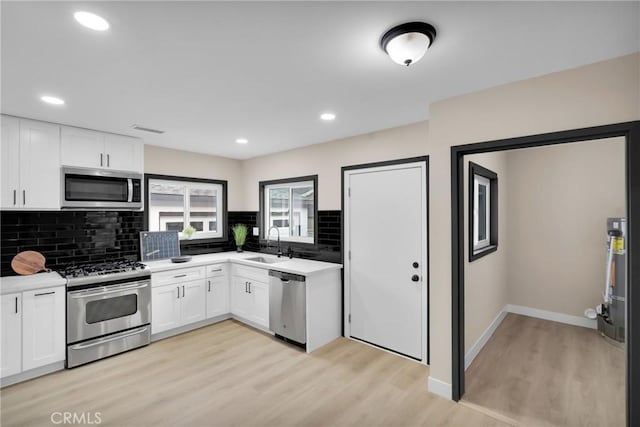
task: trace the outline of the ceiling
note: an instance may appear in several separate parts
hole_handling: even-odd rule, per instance
[[[142,137],[145,143],[242,159],[411,123],[429,118],[429,103],[449,97],[636,52],[639,46],[639,2],[197,2],[1,2],[1,108],[3,113]],[[408,68],[393,63],[379,48],[379,38],[392,25],[419,19],[434,24],[439,34],[425,58]],[[78,25],[72,12],[85,9],[105,17],[112,26],[107,32],[95,32]],[[65,98],[65,106],[49,106],[38,99],[45,93]],[[133,130],[133,124],[166,131],[158,135]],[[323,122],[318,115],[329,110],[338,116],[334,122]],[[240,137],[250,140],[245,146],[233,142]]]

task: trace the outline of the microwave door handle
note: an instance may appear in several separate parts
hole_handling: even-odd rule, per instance
[[[128,189],[128,193],[127,202],[132,202],[133,198],[133,180],[132,178],[128,178],[127,181]]]

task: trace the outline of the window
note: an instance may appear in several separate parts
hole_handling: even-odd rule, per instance
[[[181,239],[186,238],[182,233],[183,228],[190,225],[196,230],[190,239],[226,239],[226,181],[220,181],[190,178],[160,176],[156,175],[145,175],[146,180],[145,185],[147,197],[146,209],[149,231],[179,231]]]
[[[497,174],[477,164],[469,162],[469,261],[472,261],[497,250],[498,238],[498,181]]]
[[[269,236],[273,239],[277,238],[277,232],[271,228],[275,227],[278,231],[281,241],[315,244],[317,212],[317,175],[283,180],[260,182],[260,206],[262,225],[262,238],[266,240]]]

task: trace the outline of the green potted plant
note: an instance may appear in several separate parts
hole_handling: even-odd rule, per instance
[[[248,232],[248,227],[243,224],[235,224],[232,228],[232,230],[237,248],[237,252],[243,252],[242,247],[245,243]]]
[[[186,236],[187,239],[191,239],[192,235],[196,232],[196,230],[193,226],[189,225],[182,230],[183,235]]]

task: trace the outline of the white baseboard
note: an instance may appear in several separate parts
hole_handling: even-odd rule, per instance
[[[597,329],[597,321],[594,319],[590,319],[580,316],[576,316],[544,310],[523,306],[509,304],[505,307],[508,312],[557,322],[577,326],[593,329]]]
[[[475,358],[486,344],[498,327],[502,322],[508,313],[507,309],[508,305],[506,305],[497,315],[495,318],[483,333],[465,355],[465,370],[469,367]]]
[[[452,385],[448,383],[442,381],[429,376],[428,379],[428,391],[449,400],[453,399],[452,398]]]

